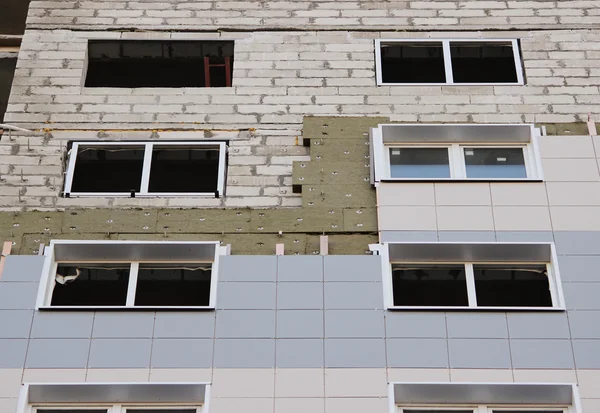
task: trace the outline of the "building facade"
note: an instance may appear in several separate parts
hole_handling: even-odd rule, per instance
[[[600,274],[600,154],[598,128],[600,109],[600,5],[597,1],[224,1],[32,0],[4,119],[7,128],[0,140],[0,227],[4,243],[0,280],[0,411],[9,413],[108,412],[212,413],[501,412],[600,413]]]

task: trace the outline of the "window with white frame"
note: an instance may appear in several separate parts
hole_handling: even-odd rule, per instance
[[[226,169],[226,144],[222,142],[167,142],[73,142],[69,153],[64,192],[66,197],[89,196],[125,196],[129,197],[184,196],[218,196],[223,195]]]
[[[397,413],[476,413],[569,413],[570,409],[569,406],[563,406],[559,407],[553,406],[504,406],[500,405],[496,406],[490,405],[475,405],[453,406],[436,406],[426,405],[420,406],[398,406]]]
[[[537,142],[538,130],[529,125],[423,125],[382,125],[371,130],[371,138],[374,167],[371,171],[374,173],[373,182],[385,180],[428,180],[443,181],[447,180],[504,181],[542,180],[541,161]]]
[[[31,406],[30,413],[202,413],[202,406],[173,406],[167,405],[159,406],[115,404],[115,405],[86,406],[86,405],[78,406],[74,405],[68,406]]]
[[[217,282],[216,278],[219,255],[227,253],[227,247],[220,247],[217,242],[147,242],[125,241],[72,241],[54,240],[45,251],[47,258],[38,299],[38,308],[57,309],[94,308],[98,309],[131,308],[139,309],[150,308],[166,309],[171,308],[214,308]]]
[[[524,79],[518,40],[514,39],[380,39],[376,41],[377,85],[520,85],[524,84]]]
[[[539,310],[564,309],[564,302],[554,246],[548,243],[387,243],[374,248],[382,257],[384,268],[384,282],[386,306],[392,309],[500,309]]]

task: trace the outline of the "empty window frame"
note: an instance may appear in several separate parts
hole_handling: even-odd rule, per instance
[[[159,242],[99,242],[95,245],[90,241],[74,242],[52,241],[50,246],[45,251],[48,261],[38,299],[38,308],[53,309],[164,309],[175,308],[198,309],[214,309],[216,294],[218,257],[223,251],[216,243],[200,242],[163,243]],[[89,249],[89,254],[80,258],[73,254],[60,252],[55,256],[55,248],[58,244],[62,252],[70,247]],[[168,258],[169,254],[176,254],[172,259]],[[107,258],[98,259],[99,255]],[[160,250],[166,251],[162,256]],[[126,257],[138,257],[132,259]]]
[[[147,197],[168,196],[222,196],[224,189],[226,162],[226,144],[222,142],[93,142],[73,142],[70,150],[66,174],[64,193],[66,197],[101,196]]]
[[[119,404],[113,405],[82,405],[42,406],[30,406],[28,413],[202,413],[202,406],[187,406],[165,405],[152,406]]]
[[[510,405],[506,406],[502,405],[493,406],[481,405],[472,405],[454,406],[442,405],[438,406],[426,405],[421,406],[397,406],[397,413],[571,413],[571,406],[552,406]]]
[[[138,88],[143,87],[154,88],[230,87],[232,83],[234,48],[234,41],[128,40],[89,40],[88,45],[88,64],[84,87]]]
[[[416,180],[427,181],[504,181],[543,180],[538,140],[539,130],[530,125],[470,124],[453,124],[449,125],[431,124],[393,124],[371,129],[372,182]]]
[[[393,39],[385,40],[376,40],[377,85],[446,85],[450,84],[461,85],[523,85],[524,80],[518,41],[514,39],[503,40],[499,39],[488,40],[472,39]]]
[[[387,247],[377,248],[383,256],[384,264],[384,282],[386,306],[393,309],[424,309],[545,310],[563,310],[564,301],[554,248],[551,244],[532,244],[547,250],[550,257],[545,261],[538,258],[529,260],[511,260],[509,249],[526,248],[526,244],[453,244],[467,250],[473,250],[470,245],[486,248],[498,248],[495,254],[499,257],[498,261],[477,260],[477,252],[468,260],[435,258],[444,254],[443,250],[452,244],[434,243],[411,244],[395,243],[397,247],[407,246],[415,251],[434,251],[429,258],[417,257],[412,261],[410,255],[395,259],[393,254],[387,258]]]

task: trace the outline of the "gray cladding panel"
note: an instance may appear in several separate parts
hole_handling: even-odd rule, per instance
[[[253,311],[233,310],[221,310],[217,314],[216,338],[275,338],[275,326],[276,312],[269,310],[257,310]]]
[[[239,309],[243,310],[262,309],[276,309],[276,283],[272,282],[219,282],[217,293],[217,309]]]
[[[88,368],[146,368],[150,367],[150,358],[152,341],[149,339],[93,339],[91,344]]]
[[[568,256],[560,255],[558,257],[558,262],[562,281],[567,282],[600,282],[600,255],[583,256],[571,255]]]
[[[388,367],[406,368],[449,368],[448,355],[447,340],[443,339],[415,339],[406,338],[402,339],[387,339],[387,363]]]
[[[213,353],[213,340],[209,339],[158,339],[153,341],[151,364],[151,368],[208,368],[212,367]]]
[[[449,349],[450,368],[483,368],[506,369],[511,368],[511,360],[508,340],[498,339],[450,339],[448,343]]]
[[[600,359],[599,354],[600,344],[600,340],[573,340],[572,343],[576,366],[579,369],[600,369]]]
[[[219,281],[248,281],[252,282],[267,281],[275,282],[277,274],[277,256],[251,256],[235,255],[233,256],[221,256],[219,259]]]
[[[323,265],[324,257],[320,256],[296,256],[292,255],[288,256],[277,256],[277,281],[323,281]]]
[[[476,313],[460,312],[458,313],[448,313],[447,317],[448,337],[451,338],[508,338],[508,333],[505,313]]]
[[[28,339],[0,339],[0,368],[22,368],[25,361],[27,351]]]
[[[366,255],[364,256],[335,256],[331,255],[324,257],[324,278],[326,282],[333,281],[381,281],[381,259],[377,256]]]
[[[600,310],[600,282],[593,283],[563,283],[563,289],[565,298],[566,308],[570,310],[572,309],[579,310]]]
[[[152,337],[154,326],[154,312],[131,312],[127,313],[115,312],[98,312],[95,317],[93,331],[93,338],[148,338]]]
[[[390,311],[385,313],[386,323],[386,333],[388,338],[444,338],[447,336],[446,325],[446,315],[442,312],[424,312]]]
[[[325,285],[325,302],[324,300],[325,309],[383,309],[383,288],[381,282],[327,282]]]
[[[214,312],[157,312],[155,317],[154,328],[154,337],[159,338],[210,338],[214,337],[215,325],[215,319],[216,317]]]
[[[277,284],[277,309],[296,309],[300,310],[305,309],[323,309],[323,282],[281,282]]]
[[[385,367],[385,344],[383,339],[329,339],[325,341],[325,367],[342,368],[369,368]]]
[[[323,311],[319,310],[281,310],[277,312],[277,338],[321,338],[324,336],[323,317]]]
[[[87,364],[90,345],[90,339],[30,339],[26,362],[26,368],[85,368]]]
[[[559,313],[510,313],[507,315],[510,334],[511,339],[526,338],[570,338],[570,334],[568,321],[566,313],[561,312]]]
[[[42,273],[42,269],[45,261],[45,256],[8,255],[6,259],[4,268],[2,272],[2,281],[11,282],[39,282]]]
[[[35,282],[5,282],[0,282],[0,304],[3,309],[34,309],[37,296],[39,283]]]
[[[34,312],[33,310],[0,310],[0,338],[29,338]]]
[[[31,331],[31,338],[91,338],[92,326],[94,322],[94,312],[70,312],[68,313],[44,312],[37,311],[35,314]]]
[[[325,338],[385,338],[385,333],[383,311],[379,310],[325,310]]]
[[[324,362],[323,358],[324,352],[324,341],[320,339],[280,339],[276,341],[276,367],[283,368],[320,368],[324,366]]]
[[[533,369],[570,369],[574,367],[573,360],[573,353],[571,349],[571,340],[541,339],[537,340],[521,339],[510,340],[511,354],[514,368]]]
[[[271,339],[216,339],[215,344],[214,368],[273,368],[275,365],[275,340]]]

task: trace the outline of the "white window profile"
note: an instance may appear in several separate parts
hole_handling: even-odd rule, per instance
[[[227,146],[225,142],[170,141],[156,142],[73,142],[69,154],[65,178],[64,197],[200,197],[223,197],[225,187]]]
[[[371,129],[372,161],[374,165],[372,169],[372,184],[384,181],[512,181],[543,181],[543,175],[538,143],[539,130],[530,125],[468,124],[437,125],[417,124],[403,124],[401,125],[384,125]]]
[[[93,413],[131,413],[146,412],[155,410],[158,413],[203,413],[202,406],[191,406],[164,404],[160,405],[120,404],[108,405],[104,404],[100,405],[72,404],[70,405],[31,405],[25,413],[57,413],[86,412]]]
[[[377,86],[388,85],[421,86],[444,85],[470,86],[475,85],[524,85],[524,77],[518,40],[514,39],[477,39],[473,38],[451,39],[440,39],[429,38],[425,39],[375,39],[376,69]]]
[[[516,405],[510,405],[506,406],[502,405],[441,405],[398,405],[395,413],[442,413],[446,412],[451,413],[572,413],[571,406],[550,406],[537,405],[533,406],[529,405],[520,406]]]
[[[436,242],[408,243],[373,244],[370,248],[382,257],[384,306],[392,310],[479,310],[524,311],[564,311],[565,305],[554,243],[444,243]]]
[[[165,309],[214,309],[216,304],[216,291],[218,280],[219,256],[229,254],[229,246],[220,246],[220,242],[171,241],[167,242],[145,241],[88,241],[52,240],[44,252],[46,258],[36,305],[36,309]]]

